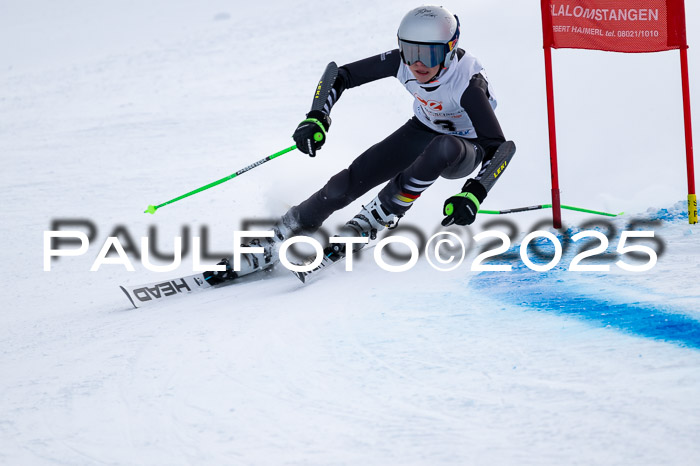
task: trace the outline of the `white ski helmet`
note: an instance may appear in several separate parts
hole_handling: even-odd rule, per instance
[[[439,64],[446,69],[455,55],[460,32],[460,27],[458,18],[446,9],[440,6],[427,5],[416,8],[408,12],[401,21],[397,34],[401,58],[408,66],[420,60],[426,67],[432,67]]]

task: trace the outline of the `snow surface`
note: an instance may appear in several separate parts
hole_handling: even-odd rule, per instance
[[[663,246],[657,265],[646,273],[625,273],[607,256],[610,272],[567,272],[578,245],[568,248],[559,265],[546,273],[525,269],[518,255],[519,241],[537,225],[547,231],[547,210],[501,217],[482,216],[461,234],[466,238],[485,230],[514,230],[512,249],[498,260],[514,267],[510,272],[471,272],[474,246],[463,265],[449,274],[434,271],[423,258],[409,273],[387,273],[365,256],[350,274],[337,267],[311,286],[302,286],[282,268],[256,282],[182,297],[170,303],[132,310],[117,285],[147,283],[191,270],[191,255],[170,275],[149,272],[135,259],[136,273],[114,264],[88,272],[105,239],[120,228],[136,241],[154,226],[159,250],[171,252],[174,235],[194,236],[207,226],[211,251],[230,252],[232,234],[245,220],[272,218],[318,189],[325,180],[410,117],[411,97],[392,79],[348,91],[334,109],[329,141],[315,160],[293,152],[235,180],[146,216],[142,210],[226,175],[293,143],[289,136],[309,106],[315,84],[328,60],[341,64],[394,48],[397,23],[414,4],[397,1],[282,2],[82,1],[3,0],[0,4],[0,145],[2,156],[2,311],[0,315],[0,464],[696,464],[700,448],[700,235],[684,218],[686,188],[678,52],[628,55],[568,50],[554,51],[561,182],[564,204],[627,214],[602,224],[603,217],[566,212],[562,241],[577,231],[596,228],[609,234],[612,253],[630,222],[646,219]],[[497,113],[507,136],[517,142],[518,154],[483,208],[502,209],[549,202],[548,148],[538,1],[478,0],[446,6],[459,15],[463,25],[461,45],[483,60],[499,99]],[[53,260],[51,272],[43,272],[43,234],[56,219],[89,219],[98,229],[86,256]],[[461,182],[441,181],[426,192],[404,221],[428,234],[436,231],[443,199],[457,191]],[[700,74],[700,3],[686,1],[693,114],[699,116],[697,78]],[[356,213],[360,200],[328,220],[330,230]],[[536,243],[551,258],[551,243]]]

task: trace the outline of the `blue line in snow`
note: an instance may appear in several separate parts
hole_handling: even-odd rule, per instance
[[[675,343],[682,346],[700,349],[700,322],[682,314],[680,310],[676,312],[671,308],[656,304],[639,302],[629,303],[620,302],[614,299],[614,295],[608,300],[603,293],[597,297],[594,290],[585,295],[586,290],[577,290],[565,281],[565,271],[554,269],[548,272],[537,272],[527,269],[518,271],[514,268],[513,272],[482,272],[470,281],[470,286],[477,288],[489,296],[526,307],[578,318],[600,327],[609,327],[622,332],[648,338]]]

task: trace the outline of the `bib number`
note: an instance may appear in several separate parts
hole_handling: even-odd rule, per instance
[[[435,124],[441,127],[445,130],[451,132],[456,131],[456,127],[453,121],[445,119],[440,119],[442,120],[435,120],[434,123]]]

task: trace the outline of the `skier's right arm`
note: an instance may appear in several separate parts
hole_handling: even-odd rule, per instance
[[[331,123],[330,114],[332,108],[345,90],[383,78],[396,76],[400,65],[400,57],[398,49],[344,65],[338,68],[338,75],[328,96],[322,110],[313,110],[307,114],[307,118],[299,124],[293,136],[299,150],[314,157],[316,153],[325,143],[326,135]],[[319,126],[323,127],[323,131],[319,133]],[[323,138],[318,138],[316,134],[322,134]]]

